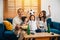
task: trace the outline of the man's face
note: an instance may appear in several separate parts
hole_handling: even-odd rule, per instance
[[[21,17],[24,15],[24,11],[21,9],[20,8],[18,15]]]

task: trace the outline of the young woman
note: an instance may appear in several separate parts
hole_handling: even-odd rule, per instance
[[[40,12],[39,17],[38,23],[39,27],[41,30],[42,31],[47,31],[47,22],[46,24],[47,17],[48,19],[51,15],[50,6],[48,6],[49,14],[50,15],[46,16],[46,11],[44,10]]]

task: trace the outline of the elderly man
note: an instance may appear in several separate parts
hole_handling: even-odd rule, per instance
[[[20,24],[22,23],[22,19],[21,19],[24,16],[24,10],[20,8],[17,10],[18,15],[15,18],[13,18],[13,30],[14,30],[14,32],[17,35],[17,37],[19,37],[18,40],[22,40],[23,39],[23,36],[21,30],[20,30]],[[20,37],[19,36],[20,36]]]

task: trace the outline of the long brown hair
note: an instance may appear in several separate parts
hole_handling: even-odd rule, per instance
[[[46,11],[44,10],[39,13],[39,20],[41,20],[41,18],[43,17],[45,23],[46,15]],[[44,16],[40,17],[40,13],[42,12],[44,14],[42,15]]]

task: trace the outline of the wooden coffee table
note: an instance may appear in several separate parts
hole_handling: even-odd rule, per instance
[[[28,35],[25,33],[24,36],[24,40],[28,40],[30,37],[30,40],[32,40],[34,38],[36,40],[51,40],[52,37],[55,37],[55,40],[59,40],[57,39],[59,35],[60,37],[60,35],[54,33],[54,35],[51,34],[53,33],[49,33],[45,32],[46,33],[35,33],[33,36],[32,34]]]

